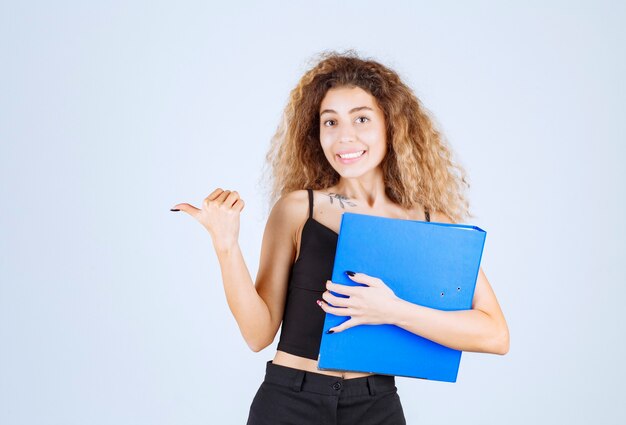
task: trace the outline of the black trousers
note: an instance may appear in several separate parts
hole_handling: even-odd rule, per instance
[[[406,425],[403,409],[398,395],[394,376],[378,375],[348,379],[309,372],[274,364],[268,360],[265,377],[251,404],[247,425],[399,425]]]

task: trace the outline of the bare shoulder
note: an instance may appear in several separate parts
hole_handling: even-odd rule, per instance
[[[276,202],[272,208],[268,221],[283,229],[287,230],[290,234],[295,235],[306,219],[308,215],[308,194],[306,190],[296,190],[282,195]]]
[[[283,195],[277,200],[272,209],[272,214],[279,216],[282,220],[286,220],[297,223],[301,221],[301,218],[306,217],[308,209],[308,194],[306,190],[297,190],[290,192]]]
[[[440,211],[434,211],[430,213],[430,221],[433,222],[445,223],[456,224],[448,215]]]

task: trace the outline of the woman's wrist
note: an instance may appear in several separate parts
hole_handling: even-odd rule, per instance
[[[239,249],[238,241],[234,240],[236,241],[229,243],[213,243],[215,251],[219,257],[227,257],[231,255]]]
[[[389,310],[388,323],[400,327],[406,323],[406,316],[407,308],[411,303],[398,297],[392,302],[392,308]]]

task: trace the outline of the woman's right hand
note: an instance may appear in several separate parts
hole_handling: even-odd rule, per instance
[[[243,209],[245,204],[236,191],[224,190],[217,188],[209,196],[204,199],[201,210],[187,203],[176,204],[173,209],[179,209],[189,214],[205,227],[210,234],[216,251],[227,250],[231,248],[237,244],[240,224],[240,213]]]

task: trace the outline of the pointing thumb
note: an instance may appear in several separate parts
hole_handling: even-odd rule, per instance
[[[193,217],[196,218],[200,211],[199,209],[187,203],[176,204],[172,209],[171,207],[170,211],[182,211],[187,213]]]

